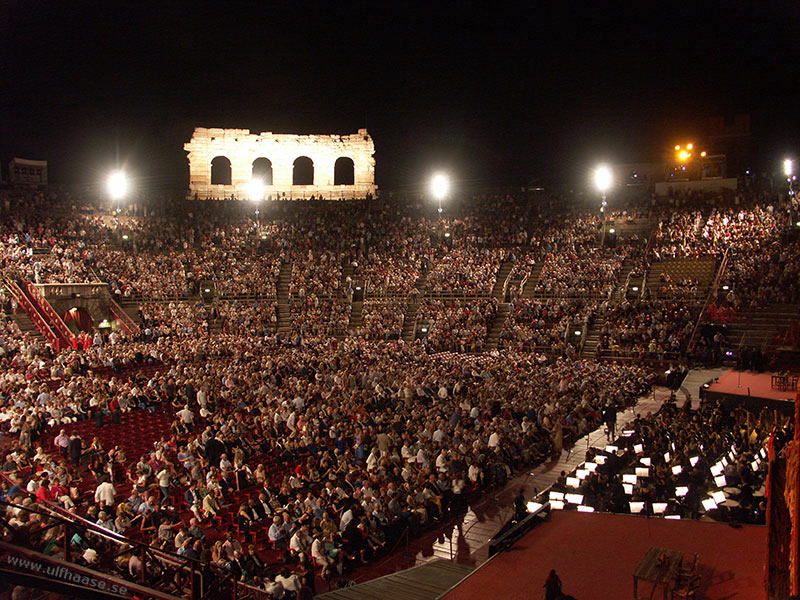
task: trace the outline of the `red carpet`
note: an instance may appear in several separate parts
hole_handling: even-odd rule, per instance
[[[778,400],[794,400],[796,392],[775,390],[771,389],[771,377],[774,373],[757,373],[749,371],[741,371],[729,370],[707,389],[708,392],[739,395]]]
[[[538,600],[543,594],[543,584],[550,570],[555,568],[563,583],[563,591],[579,600],[619,600],[633,598],[633,571],[650,546],[657,546],[684,552],[684,563],[689,562],[697,552],[702,584],[697,597],[709,600],[755,600],[764,598],[763,572],[766,555],[766,527],[750,526],[734,529],[724,524],[690,521],[673,521],[621,515],[589,514],[567,511],[553,511],[549,520],[530,532],[509,551],[497,555],[446,596],[445,600],[483,600],[487,598],[530,598]],[[639,596],[649,597],[653,584],[639,583]],[[662,598],[660,588],[653,597]]]

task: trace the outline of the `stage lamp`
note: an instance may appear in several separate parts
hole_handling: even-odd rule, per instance
[[[793,163],[792,159],[785,159],[783,163],[784,169],[784,174],[788,177],[790,177],[793,173]]]
[[[702,156],[700,157],[705,157],[707,156],[707,152],[706,151],[702,151],[700,155]]]
[[[693,145],[694,144],[690,143],[686,145],[689,150],[693,149]]]
[[[681,161],[684,161],[688,159],[690,155],[691,154],[684,150],[680,152],[678,156]]]
[[[118,170],[109,174],[107,181],[107,190],[112,200],[118,201],[124,198],[128,191],[128,183],[127,178],[124,172],[120,170]]]
[[[249,181],[247,189],[249,201],[258,202],[262,200],[264,196],[265,188],[263,180],[259,178],[253,178]]]

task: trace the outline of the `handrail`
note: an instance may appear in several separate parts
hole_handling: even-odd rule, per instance
[[[181,556],[126,537],[118,533],[101,527],[94,523],[51,502],[39,502],[28,507],[19,506],[7,500],[0,503],[8,505],[33,513],[46,516],[54,519],[63,525],[82,528],[89,531],[93,534],[119,545],[126,544],[131,547],[127,552],[140,554],[144,566],[146,555],[171,565],[178,570],[184,571],[187,583],[194,588],[194,574],[203,567],[209,567],[218,572],[217,577],[231,577],[228,573],[223,572],[212,564]],[[72,536],[65,536],[65,561],[70,561],[69,541]],[[143,568],[140,584],[146,585],[147,568]],[[1,472],[0,476],[8,482],[14,483]],[[108,574],[97,571],[105,576]]]
[[[56,352],[61,351],[61,340],[53,331],[33,304],[23,292],[16,282],[6,279],[6,286],[22,308],[43,335],[53,346]]]
[[[28,292],[43,313],[51,319],[51,323],[55,326],[56,331],[60,334],[69,345],[74,345],[76,341],[76,337],[67,327],[63,320],[55,311],[38,288],[31,282],[27,282],[26,285]]]
[[[716,292],[719,286],[720,282],[728,263],[730,248],[729,245],[726,249],[714,280],[709,290],[705,301],[699,315],[689,342],[687,346],[687,353],[690,354],[694,351],[699,335],[700,328],[707,309],[712,297]]]
[[[118,304],[111,296],[109,299],[109,303],[111,314],[119,321],[122,328],[128,336],[132,337],[140,334],[140,329],[129,316]]]

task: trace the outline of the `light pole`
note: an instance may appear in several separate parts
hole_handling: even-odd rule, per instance
[[[128,182],[127,177],[124,172],[120,170],[117,170],[110,173],[107,179],[106,185],[107,191],[112,201],[115,205],[115,212],[120,212],[119,203],[128,194]]]
[[[250,201],[256,204],[255,212],[257,223],[257,228],[260,229],[260,204],[263,199],[265,192],[265,186],[263,180],[259,178],[252,178],[248,185],[248,197]]]
[[[594,180],[595,186],[601,194],[601,203],[600,212],[603,219],[603,230],[605,234],[605,216],[607,204],[606,197],[606,193],[611,186],[613,179],[613,175],[611,169],[605,165],[599,165],[594,172]]]
[[[434,197],[438,202],[438,211],[440,218],[443,211],[442,206],[442,201],[448,194],[450,186],[450,182],[448,176],[442,173],[436,173],[431,180],[431,190]]]
[[[783,163],[784,169],[784,173],[787,177],[788,189],[789,200],[791,201],[793,194],[792,182],[793,168],[793,163],[792,159],[786,158]]]

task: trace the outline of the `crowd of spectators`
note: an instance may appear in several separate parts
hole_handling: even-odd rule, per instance
[[[577,328],[581,330],[590,322],[599,304],[595,301],[580,299],[515,299],[510,304],[510,310],[500,335],[500,347],[521,351],[546,350],[561,348],[566,341],[568,332]]]
[[[697,321],[701,306],[674,300],[639,300],[625,300],[607,309],[605,313],[605,321],[601,329],[597,350],[598,355],[651,357],[669,358],[685,352]]]
[[[379,340],[398,339],[402,333],[404,321],[405,300],[401,299],[391,299],[387,300],[367,300],[362,303],[362,327],[353,333],[359,337],[370,340]]]
[[[85,335],[86,344],[60,352],[19,330],[12,317],[17,307],[5,296],[0,320],[0,430],[13,444],[0,451],[0,470],[12,480],[0,486],[0,498],[29,506],[55,504],[97,524],[182,557],[202,560],[260,589],[299,591],[314,587],[312,560],[327,578],[378,555],[398,539],[463,508],[473,495],[505,483],[511,475],[558,455],[566,444],[600,425],[605,407],[625,408],[650,389],[654,374],[644,366],[578,359],[565,352],[543,353],[542,348],[562,346],[568,328],[587,327],[598,310],[605,318],[598,350],[663,358],[684,351],[700,308],[682,299],[619,301],[612,297],[624,258],[640,260],[640,240],[615,250],[598,248],[598,217],[529,206],[503,195],[480,199],[443,219],[379,204],[366,215],[358,203],[276,204],[262,222],[253,222],[232,205],[198,207],[180,218],[99,218],[74,212],[36,215],[54,199],[42,196],[14,204],[19,214],[3,223],[1,257],[4,276],[38,281],[83,280],[94,270],[121,299],[140,296],[141,335],[131,340],[118,331]],[[786,221],[782,206],[719,208],[710,214],[680,212],[660,222],[654,257],[720,254],[729,246],[744,265],[730,281],[747,303],[796,298],[796,246],[776,246],[774,237]],[[710,437],[706,455],[711,458],[733,444],[746,462],[763,441],[764,432],[781,424],[707,406],[695,413],[669,407],[634,426],[650,452],[672,451],[674,457],[654,466],[654,486],[640,484],[635,497],[654,499],[670,485],[668,469],[683,463],[701,435]],[[500,336],[502,352],[481,353],[500,306],[496,298],[462,296],[491,294],[501,264],[513,255],[512,277],[524,279],[536,264],[543,264],[538,291],[556,298],[513,301]],[[276,301],[225,298],[255,294],[277,298],[276,282],[282,264],[291,264],[289,340],[277,334]],[[126,454],[125,444],[108,444],[106,431],[140,421],[164,420],[160,433]],[[40,549],[58,552],[58,528],[45,540],[36,535],[41,520],[11,506],[6,513]],[[587,494],[612,507],[619,499],[613,473],[600,470],[586,481]],[[364,301],[362,327],[346,336],[356,280],[387,302]],[[408,294],[421,296],[415,343],[399,341]],[[106,554],[103,542],[89,537],[76,543],[83,561],[92,566]],[[124,553],[117,560],[119,572],[133,578],[154,567]],[[265,535],[270,549],[297,573],[277,576],[261,556]],[[222,298],[207,302],[175,300],[179,296],[195,296],[207,280]],[[731,479],[753,487],[749,472],[736,471]],[[744,281],[755,269],[764,275],[760,285]],[[485,202],[485,219],[468,213]],[[414,291],[413,283],[425,275],[426,288]],[[677,290],[695,285],[670,282]]]
[[[427,347],[434,351],[479,352],[483,350],[487,334],[497,312],[498,302],[496,298],[487,299],[481,298],[469,300],[439,300],[425,298],[420,305],[417,317],[417,328],[425,334],[424,340]]]

